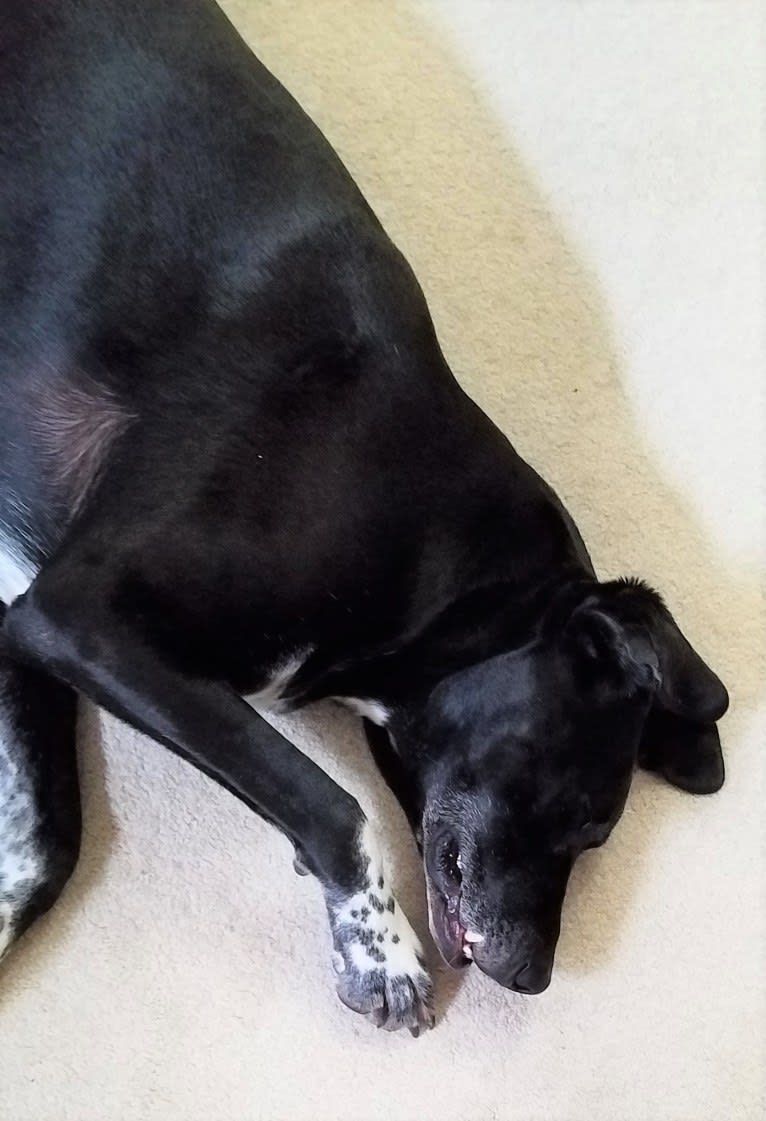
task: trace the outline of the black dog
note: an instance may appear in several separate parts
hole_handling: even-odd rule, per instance
[[[0,67],[0,386],[0,535],[5,613],[0,654],[0,900],[3,949],[57,896],[76,859],[79,835],[72,689],[83,693],[187,758],[286,833],[302,867],[319,878],[327,899],[341,999],[387,1028],[431,1023],[430,988],[415,937],[392,895],[360,805],[241,700],[249,692],[294,708],[322,697],[340,697],[366,717],[375,759],[404,806],[423,851],[433,936],[451,966],[470,962],[510,989],[533,994],[548,985],[567,878],[579,852],[604,841],[620,816],[636,762],[697,793],[722,784],[723,765],[715,723],[728,706],[725,689],[685,640],[658,595],[637,581],[598,582],[578,532],[558,499],[455,383],[438,345],[421,289],[326,141],[209,0],[12,0],[4,7]]]

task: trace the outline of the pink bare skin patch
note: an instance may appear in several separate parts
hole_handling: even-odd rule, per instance
[[[77,513],[107,460],[108,454],[115,441],[123,434],[133,418],[112,392],[81,374],[75,378],[34,378],[27,387],[33,405],[31,423],[32,432],[48,469],[53,485],[66,496],[72,516]]]

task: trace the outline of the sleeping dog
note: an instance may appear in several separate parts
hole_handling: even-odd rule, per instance
[[[77,859],[80,819],[74,743],[76,693],[85,695],[192,762],[285,833],[295,847],[296,867],[317,877],[327,903],[338,995],[387,1030],[432,1024],[432,992],[416,936],[392,894],[374,834],[358,803],[241,699],[292,708],[333,696],[363,715],[376,763],[403,806],[422,852],[432,934],[444,959],[455,968],[471,963],[510,990],[535,994],[548,986],[568,876],[580,852],[605,841],[620,816],[636,764],[695,794],[719,789],[724,770],[716,724],[728,705],[725,688],[685,639],[660,597],[637,579],[599,582],[579,533],[559,499],[456,383],[438,344],[421,288],[329,145],[280,84],[258,63],[212,0],[9,0],[4,9],[0,83],[0,612],[0,953],[56,899]]]

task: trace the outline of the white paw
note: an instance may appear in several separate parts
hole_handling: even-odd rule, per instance
[[[40,822],[31,780],[12,753],[10,746],[14,732],[9,714],[0,708],[0,959],[10,947],[16,936],[19,919],[30,899],[45,880],[45,859],[39,840]]]
[[[329,905],[335,951],[334,956],[338,994],[343,1003],[355,1011],[369,1016],[378,1026],[391,1031],[407,1026],[415,1036],[422,1027],[433,1027],[432,985],[425,967],[419,940],[389,889],[383,866],[368,827],[363,842],[367,864],[364,887],[352,895]]]

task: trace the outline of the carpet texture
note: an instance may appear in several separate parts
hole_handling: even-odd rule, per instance
[[[252,46],[301,101],[334,143],[423,282],[445,350],[463,384],[566,499],[604,576],[639,573],[662,590],[691,640],[730,686],[733,707],[722,725],[729,779],[720,796],[695,800],[639,774],[623,821],[607,847],[580,860],[567,901],[553,984],[543,996],[526,998],[502,991],[472,969],[458,982],[435,964],[439,1026],[419,1041],[377,1032],[342,1008],[333,994],[328,933],[316,884],[293,875],[288,844],[221,790],[148,740],[86,707],[81,730],[86,833],[81,865],[63,900],[4,964],[0,989],[0,1111],[10,1121],[613,1121],[751,1121],[766,1116],[764,1097],[764,871],[764,613],[762,590],[764,466],[763,227],[763,8],[753,0],[678,0],[659,3],[448,0],[230,0],[226,9]],[[421,877],[402,817],[365,755],[358,722],[329,705],[278,724],[357,795],[384,835],[400,897],[422,935],[426,933]]]

